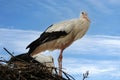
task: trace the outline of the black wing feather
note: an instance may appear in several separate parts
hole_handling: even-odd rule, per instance
[[[64,31],[57,31],[55,32],[43,32],[40,37],[27,46],[27,48],[29,48],[28,54],[29,52],[29,54],[33,52],[36,48],[42,44],[47,42],[50,41],[60,38],[62,36],[66,36],[68,34]]]

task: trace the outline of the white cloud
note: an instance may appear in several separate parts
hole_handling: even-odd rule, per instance
[[[91,60],[87,59],[89,60],[85,59],[71,58],[67,58],[65,59],[64,60],[64,66],[65,70],[69,72],[70,73],[74,73],[72,74],[78,73],[82,74],[84,72],[89,70],[91,72],[89,73],[93,75],[97,74],[101,74],[110,72],[111,75],[113,73],[111,72],[118,71],[120,66],[119,67],[120,63],[119,61],[105,60]]]
[[[93,65],[95,66],[91,65],[86,65],[80,64],[82,65],[75,67],[77,66],[75,66],[71,68],[68,67],[67,71],[68,69],[68,73],[74,74],[77,73],[81,74],[87,71],[90,71],[88,72],[92,75],[98,75],[108,73],[116,70],[116,68],[110,67],[106,68],[104,67],[100,68],[100,67]]]
[[[90,36],[86,36],[80,40],[77,41],[72,44],[67,50],[67,51],[71,51],[71,49],[74,53],[76,50],[76,53],[81,54],[85,54],[85,53],[89,54],[94,53],[104,55],[102,54],[109,55],[113,55],[114,54],[119,55],[120,49],[120,37],[118,36],[112,36],[98,35],[88,35]],[[104,51],[104,52],[101,51],[105,50]]]
[[[27,31],[21,30],[7,29],[0,29],[0,38],[1,36],[0,44],[0,48],[6,47],[6,48],[10,49],[15,52],[19,53],[27,51],[25,49],[28,44],[35,39],[36,39],[39,34],[38,33],[40,32],[34,31]]]
[[[101,79],[99,80],[103,79],[104,80],[104,79],[109,77],[110,79],[114,79],[119,78],[119,74],[120,76],[119,72],[120,68],[119,69],[120,62],[118,61],[114,61],[110,60],[112,61],[106,60],[107,61],[101,60],[102,61],[96,60],[88,60],[90,59],[86,60],[86,59],[84,60],[76,58],[76,59],[71,58],[71,59],[65,59],[63,63],[64,63],[63,68],[63,70],[67,72],[68,73],[70,73],[73,77],[76,76],[76,79],[79,79],[83,76],[81,75],[87,71],[89,71],[89,78],[94,79],[95,77],[95,79],[99,77],[101,77]],[[67,62],[65,61],[67,60]]]

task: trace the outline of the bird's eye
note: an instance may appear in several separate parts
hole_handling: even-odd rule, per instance
[[[81,13],[84,14],[84,12]]]

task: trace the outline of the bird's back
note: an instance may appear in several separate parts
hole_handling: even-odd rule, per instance
[[[45,32],[52,32],[55,31],[53,32],[58,31],[64,31],[67,26],[70,25],[74,24],[78,19],[71,19],[69,20],[64,21],[57,23],[56,23],[49,27]]]

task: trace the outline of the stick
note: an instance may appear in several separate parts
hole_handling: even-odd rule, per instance
[[[85,80],[87,77],[88,79],[89,71],[86,71],[86,73],[83,73],[83,80]]]
[[[7,53],[13,57],[16,57],[14,56],[13,55],[13,54],[9,52],[6,48],[3,48]]]

